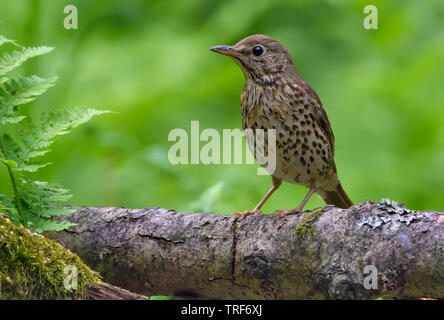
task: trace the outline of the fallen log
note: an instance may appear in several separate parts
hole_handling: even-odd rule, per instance
[[[143,295],[169,295],[181,298],[212,299],[354,299],[395,298],[399,299],[429,297],[444,298],[444,271],[443,267],[444,217],[442,213],[411,211],[387,199],[379,203],[363,202],[345,210],[329,206],[322,209],[287,216],[282,219],[275,215],[248,216],[244,219],[234,216],[180,212],[158,208],[135,209],[96,207],[73,207],[77,213],[61,218],[78,224],[63,232],[53,232],[46,234],[79,255],[85,263],[102,275],[105,281]]]

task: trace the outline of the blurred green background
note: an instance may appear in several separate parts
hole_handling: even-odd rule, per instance
[[[378,200],[384,197],[406,203],[409,208],[421,210],[444,210],[444,87],[444,4],[442,0],[356,1],[316,1],[256,0],[252,1],[164,0],[160,1],[124,0],[93,1],[83,0],[1,0],[0,5],[0,33],[26,46],[47,45],[57,47],[51,54],[31,60],[20,69],[21,73],[46,77],[56,74],[60,77],[57,85],[32,103],[21,108],[24,114],[38,115],[43,109],[82,106],[111,110],[117,113],[102,116],[60,138],[45,159],[55,163],[39,172],[37,178],[59,183],[73,191],[71,203],[75,205],[140,207],[157,206],[182,210],[202,210],[218,213],[230,213],[253,208],[270,187],[271,178],[256,175],[257,165],[171,165],[167,159],[169,131],[175,128],[189,129],[191,120],[200,120],[200,128],[241,128],[239,100],[244,81],[242,73],[232,60],[209,51],[210,46],[234,43],[251,34],[264,33],[277,39],[291,51],[297,69],[318,93],[326,109],[336,137],[336,163],[342,184],[353,201]],[[296,207],[306,193],[306,188],[285,183],[264,207],[264,213]],[[372,3],[379,8],[379,30],[363,29],[363,7]],[[79,15],[79,30],[65,30],[63,7],[69,4],[77,5]],[[0,171],[0,193],[10,193],[10,183],[3,167]],[[306,209],[323,205],[320,199],[313,197]]]

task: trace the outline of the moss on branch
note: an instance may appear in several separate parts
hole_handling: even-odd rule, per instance
[[[12,224],[7,218],[0,216],[0,299],[89,299],[89,290],[93,285],[102,283],[99,276],[86,266],[77,255],[66,249],[56,242],[48,239],[38,234],[32,233],[22,226],[18,227]],[[65,271],[65,266],[74,266],[77,271],[77,289],[65,288],[64,281],[68,275]]]

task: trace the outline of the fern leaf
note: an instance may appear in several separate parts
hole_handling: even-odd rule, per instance
[[[15,168],[18,166],[16,161],[11,159],[7,156],[7,152],[5,152],[3,144],[3,140],[1,136],[0,139],[0,162],[11,168]],[[0,203],[1,205],[1,201]]]
[[[27,121],[26,124],[21,123],[17,129],[21,136],[17,139],[7,134],[0,135],[0,162],[8,166],[14,191],[14,195],[11,199],[0,193],[0,212],[8,213],[12,222],[18,225],[23,223],[26,227],[30,226],[36,232],[42,232],[48,230],[62,230],[76,224],[68,222],[60,222],[52,221],[53,217],[73,213],[74,209],[63,208],[56,205],[71,198],[69,191],[57,185],[39,181],[34,181],[27,179],[23,171],[34,172],[50,163],[39,163],[37,159],[50,151],[48,147],[55,141],[56,137],[69,133],[71,129],[90,120],[93,116],[108,113],[108,111],[99,111],[94,109],[76,108],[74,109],[63,109],[43,114],[39,121]],[[18,67],[30,58],[48,53],[54,49],[50,47],[21,47],[14,42],[0,35],[0,46],[7,43],[11,43],[21,48],[10,53],[4,53],[0,58],[0,125],[10,123],[18,123],[26,117],[17,113],[17,106],[30,102],[54,85],[56,78],[46,79],[35,76],[10,79],[8,73]]]
[[[15,142],[10,135],[5,134],[1,137],[0,142],[1,147],[0,150],[0,160],[6,164],[12,167],[17,171],[22,171],[33,172],[52,163],[40,163],[24,162],[23,159],[29,155],[33,158],[44,155],[50,150],[45,150],[30,152],[26,149],[24,145],[19,143]]]
[[[0,86],[0,124],[13,123],[19,122],[26,117],[17,115],[16,110],[16,106],[30,102],[43,93],[50,87],[54,85],[56,77],[45,79],[34,76],[29,77],[22,77],[16,80],[8,80]]]
[[[2,155],[2,158],[6,160],[12,160],[17,163],[20,162],[21,158],[21,154],[25,153],[27,151],[21,145],[15,142],[9,134],[3,134],[3,136],[1,136],[0,143],[1,147],[0,151]]]
[[[34,232],[41,233],[47,231],[60,231],[65,230],[72,226],[74,226],[77,224],[66,221],[59,222],[51,221],[40,219],[41,220],[31,221],[32,225],[33,225],[32,228]]]
[[[22,131],[22,138],[24,143],[24,147],[27,151],[23,154],[22,153],[18,163],[20,168],[21,164],[25,164],[35,157],[47,152],[46,148],[47,148],[54,142],[56,137],[62,135],[69,133],[71,129],[90,120],[94,116],[110,112],[92,109],[82,108],[75,108],[73,109],[61,109],[44,114],[39,124],[31,124]]]
[[[4,114],[2,114],[3,109],[1,112],[0,110],[0,124],[5,124],[10,123],[12,124],[17,123],[21,121],[25,118],[26,118],[25,116],[21,116],[17,115],[12,112],[8,112]]]
[[[15,206],[15,202],[4,194],[0,194],[0,212],[7,214],[10,218],[13,223],[19,225],[21,224],[21,221],[20,216]]]
[[[21,52],[16,50],[11,53],[5,53],[0,59],[0,77],[13,70],[18,67],[29,59],[33,57],[49,53],[51,51],[54,49],[53,47],[42,46],[38,47],[23,47]]]
[[[14,40],[7,39],[7,38],[1,35],[0,36],[0,46],[6,43],[11,43],[17,46],[18,46]]]
[[[48,79],[41,78],[37,76],[33,76],[29,77],[20,77],[17,79],[9,79],[4,83],[0,87],[0,103],[7,106],[15,106],[27,103],[33,100],[38,96],[42,94],[49,88],[55,85],[55,81],[57,80],[57,77],[52,77]]]
[[[60,207],[44,207],[46,208],[42,208],[41,215],[41,217],[45,218],[49,218],[58,216],[63,215],[68,215],[76,212],[77,211],[76,209],[72,209]]]
[[[16,123],[22,120],[25,117],[16,114],[16,106],[27,103],[33,100],[38,96],[44,93],[46,90],[54,85],[57,77],[53,77],[49,79],[45,79],[34,76],[29,77],[21,77],[16,80],[14,79],[9,79],[0,85],[0,124],[11,123]]]
[[[45,167],[53,163],[51,162],[47,162],[43,163],[39,163],[23,164],[17,165],[17,168],[15,168],[16,171],[20,171],[35,172],[41,168]]]
[[[26,179],[22,179],[19,187],[22,199],[24,212],[26,218],[32,226],[32,229],[36,232],[41,232],[49,230],[62,230],[74,224],[66,222],[56,222],[49,220],[50,218],[62,215],[69,215],[77,210],[66,208],[52,206],[55,204],[66,201],[72,197],[68,189],[61,188],[60,186],[41,181],[33,181]]]
[[[3,194],[0,194],[0,212],[3,212],[7,214],[11,212],[11,210],[14,210],[14,203],[10,198]]]
[[[20,186],[22,194],[25,195],[24,199],[31,206],[34,204],[38,204],[41,206],[51,206],[60,202],[64,202],[70,199],[73,195],[69,194],[70,190],[62,188],[58,185],[42,181],[23,180],[21,186]]]
[[[17,163],[13,160],[8,160],[4,158],[0,158],[0,162],[1,162],[8,166],[12,168],[16,168],[17,167]]]

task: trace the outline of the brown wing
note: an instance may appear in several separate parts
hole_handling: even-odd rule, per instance
[[[334,135],[331,128],[327,115],[320,100],[318,96],[314,90],[308,83],[304,81],[304,87],[307,93],[317,102],[317,106],[314,106],[316,111],[314,115],[324,133],[327,137],[328,138],[332,153],[332,156],[334,156]]]

